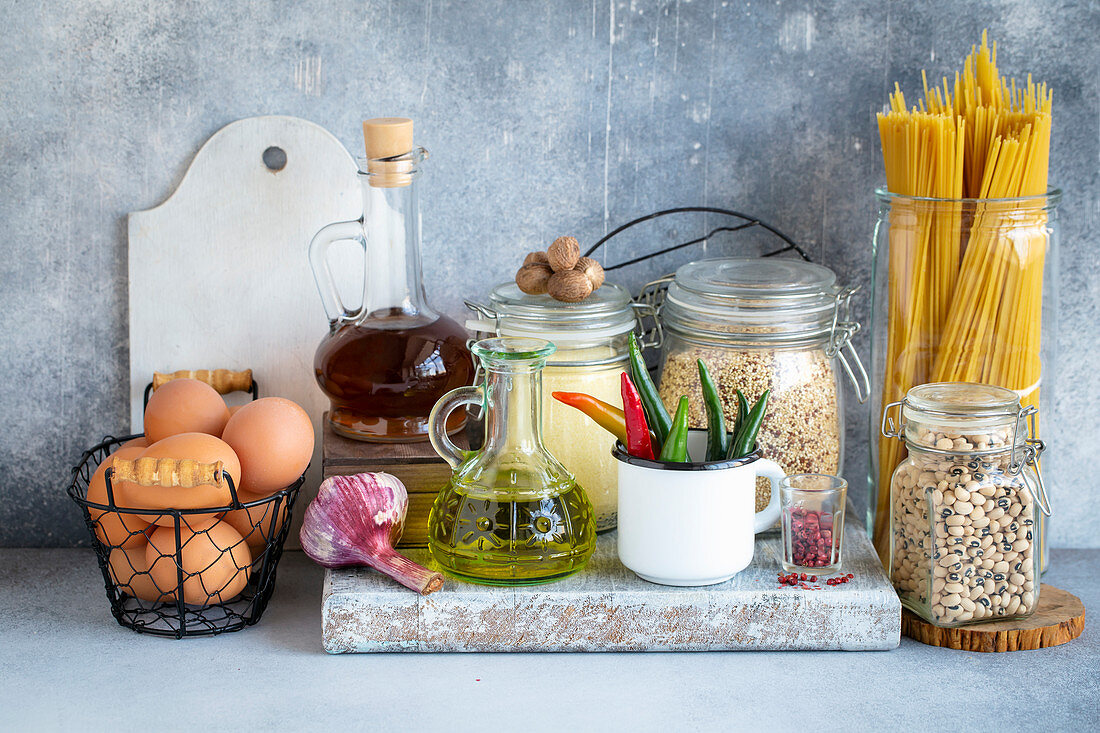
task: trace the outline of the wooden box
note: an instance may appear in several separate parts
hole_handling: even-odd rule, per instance
[[[399,478],[408,490],[409,502],[404,531],[398,547],[427,548],[427,523],[429,511],[438,492],[450,479],[452,469],[434,450],[428,441],[412,443],[369,443],[346,438],[333,431],[326,414],[323,419],[322,448],[322,474],[324,479],[335,475],[347,475],[365,472],[387,472]],[[451,437],[460,448],[466,448],[465,436],[461,433]]]

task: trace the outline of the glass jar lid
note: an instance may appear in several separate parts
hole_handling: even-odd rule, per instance
[[[886,405],[883,410],[881,432],[886,437],[895,437],[904,440],[908,448],[950,457],[1000,454],[1008,456],[1007,469],[1011,475],[1019,474],[1025,464],[1033,467],[1035,478],[1034,488],[1025,480],[1024,485],[1036,500],[1042,512],[1049,517],[1051,510],[1038,462],[1046,445],[1036,437],[1035,426],[1036,407],[1022,405],[1018,394],[1012,390],[987,384],[954,382],[920,384],[909,389],[904,400]],[[899,424],[896,428],[890,412],[897,407]]]
[[[665,326],[689,335],[698,334],[723,338],[743,337],[750,341],[789,341],[830,337],[835,329],[839,293],[835,275],[829,268],[800,260],[773,258],[719,258],[696,261],[680,266],[670,284],[661,309],[662,320]]]
[[[613,283],[607,282],[586,299],[578,303],[563,303],[547,295],[531,295],[523,293],[513,281],[496,286],[490,291],[488,306],[466,303],[481,319],[467,321],[467,328],[500,336],[525,336],[542,338],[563,345],[573,342],[589,342],[621,336],[633,330],[637,323],[630,295],[626,289]]]
[[[900,418],[906,441],[925,449],[934,435],[937,439],[956,442],[954,446],[936,445],[940,450],[968,453],[1010,448],[1013,444],[1022,445],[1027,439],[1027,430],[1017,429],[1022,415],[1019,394],[1005,388],[986,384],[953,382],[917,385],[909,390],[901,406]]]

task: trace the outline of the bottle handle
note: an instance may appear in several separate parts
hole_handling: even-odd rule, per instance
[[[457,447],[448,435],[447,425],[450,414],[456,409],[463,406],[483,405],[484,397],[480,386],[464,386],[452,390],[441,397],[434,405],[429,415],[428,426],[429,437],[435,451],[454,468],[458,467],[477,451],[464,451]]]
[[[361,220],[336,222],[322,227],[314,236],[309,245],[309,260],[324,309],[331,324],[354,319],[359,315],[362,308],[351,310],[346,308],[335,285],[328,262],[328,253],[332,244],[339,241],[354,241],[363,248],[365,259],[367,243],[363,233],[363,221]]]
[[[779,518],[780,512],[780,483],[787,475],[777,463],[767,459],[760,459],[755,462],[756,474],[768,478],[771,483],[770,503],[761,511],[756,513],[754,519],[754,533],[759,533],[768,529],[774,525]]]

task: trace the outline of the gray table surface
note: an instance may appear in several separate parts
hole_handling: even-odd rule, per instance
[[[1084,635],[1068,645],[1037,651],[997,654],[967,653],[931,648],[904,638],[899,649],[886,652],[764,652],[535,654],[389,654],[332,656],[323,652],[320,639],[321,571],[298,552],[285,555],[273,601],[258,626],[221,637],[179,641],[141,636],[117,625],[110,615],[99,572],[90,550],[0,549],[0,729],[6,730],[275,730],[471,730],[474,725],[540,731],[727,729],[819,730],[884,728],[914,731],[972,727],[994,730],[1096,730],[1100,725],[1100,633],[1095,613],[1087,617]],[[1077,594],[1089,609],[1100,609],[1100,550],[1056,550],[1045,581]]]

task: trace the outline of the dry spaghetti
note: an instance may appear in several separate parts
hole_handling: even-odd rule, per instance
[[[908,108],[899,85],[891,95],[889,109],[877,115],[888,188],[891,192],[887,291],[888,325],[882,405],[901,399],[910,387],[929,381],[968,381],[994,384],[1018,391],[1024,404],[1038,405],[1039,353],[1043,267],[1048,244],[1046,201],[1053,95],[1044,83],[1020,85],[998,72],[995,45],[989,46],[984,32],[980,47],[973,47],[954,83],[930,87],[925,77],[924,94],[915,107]],[[905,455],[899,441],[881,438],[878,453],[879,486],[874,521],[874,542],[884,560],[887,548],[890,475]]]

